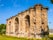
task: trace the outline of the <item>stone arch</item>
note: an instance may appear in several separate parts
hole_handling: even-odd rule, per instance
[[[25,20],[28,24],[30,27],[30,17],[31,16],[27,15],[25,16]]]
[[[27,15],[26,14],[25,19],[26,31],[27,33],[29,31],[30,23],[30,17],[31,16]]]
[[[15,21],[15,33],[18,34],[19,26],[19,20],[16,16]]]

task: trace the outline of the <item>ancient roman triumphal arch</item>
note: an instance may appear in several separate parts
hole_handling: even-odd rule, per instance
[[[6,25],[7,23],[6,30],[6,35],[20,37],[36,37],[34,38],[39,37],[37,38],[42,37],[49,34],[48,24],[47,15],[48,8],[44,7],[40,4],[38,4],[34,6],[35,7],[30,8],[27,10],[23,12],[16,14],[18,15],[13,16],[8,19],[7,18],[7,22]]]

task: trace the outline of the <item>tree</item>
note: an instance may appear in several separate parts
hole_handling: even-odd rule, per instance
[[[53,0],[51,0],[52,5],[53,4]]]
[[[6,24],[1,24],[0,27],[0,34],[5,34],[6,30]]]

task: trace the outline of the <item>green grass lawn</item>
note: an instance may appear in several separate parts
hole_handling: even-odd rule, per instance
[[[53,40],[53,34],[48,36],[50,37],[49,38],[52,40]]]
[[[33,39],[21,38],[13,37],[4,35],[0,35],[0,40],[39,40],[37,39]],[[49,39],[50,38],[49,40],[52,40],[53,40],[53,35],[49,35]],[[41,39],[43,40],[47,40],[48,39]]]
[[[6,36],[0,35],[0,40],[17,40],[17,38],[13,37]]]
[[[21,38],[13,37],[2,35],[0,35],[0,40],[28,40],[25,38]]]

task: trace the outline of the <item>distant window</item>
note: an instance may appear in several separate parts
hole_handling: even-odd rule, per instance
[[[44,22],[41,23],[44,24]]]
[[[11,21],[9,21],[9,26],[11,26]]]
[[[11,21],[8,22],[11,23]]]
[[[33,23],[36,24],[36,22]]]

